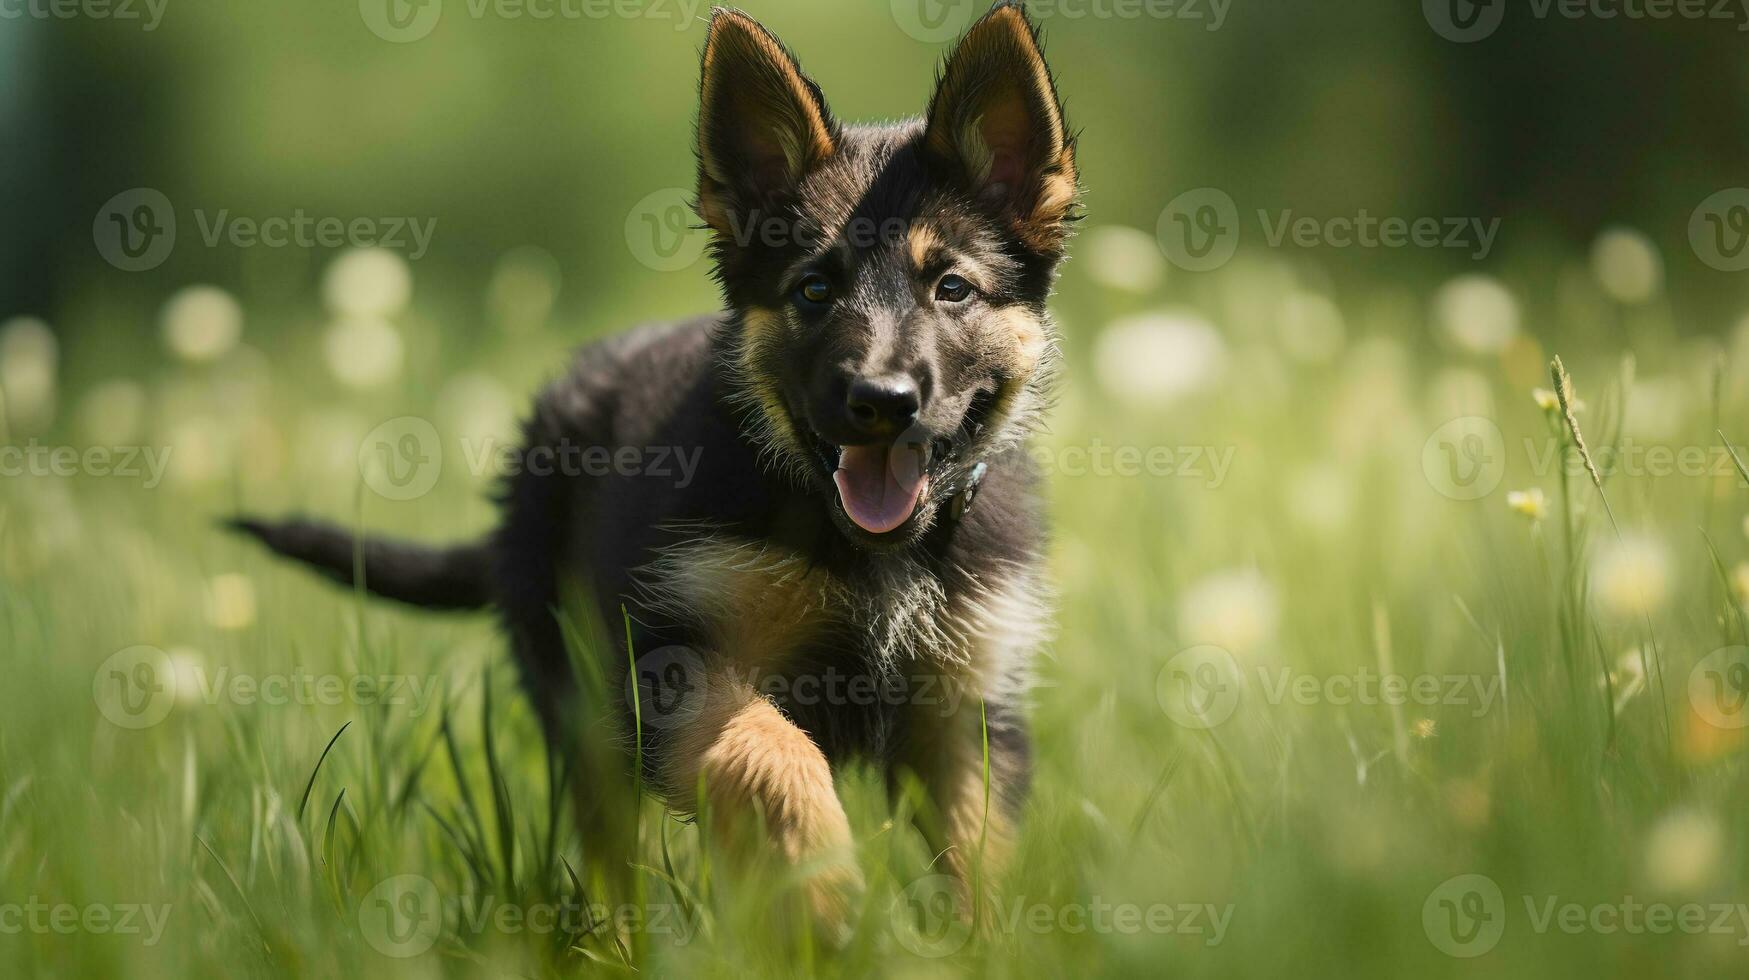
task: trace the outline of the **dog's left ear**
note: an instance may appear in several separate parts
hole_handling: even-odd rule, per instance
[[[1073,141],[1034,27],[1018,2],[1002,1],[970,28],[945,65],[927,114],[926,147],[931,158],[946,167],[977,197],[1005,212],[1028,245],[1048,253],[1061,247],[1078,193]]]
[[[755,210],[777,204],[795,191],[803,175],[835,152],[838,128],[817,85],[802,72],[798,63],[776,37],[747,15],[730,8],[713,10],[703,57],[698,142],[701,216],[720,233],[730,234],[730,213],[745,221]]]

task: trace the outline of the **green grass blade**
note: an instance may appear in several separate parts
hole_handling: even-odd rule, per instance
[[[462,762],[462,756],[455,737],[450,711],[450,706],[446,703],[440,725],[452,771],[469,822],[463,825],[466,830],[471,831],[471,840],[475,848],[484,854],[486,837],[483,822]]]
[[[265,929],[261,919],[235,875],[206,839],[197,834],[195,838],[205,851],[220,868],[245,908],[254,924],[257,935],[261,942],[263,950],[271,954],[271,947],[267,940]]]
[[[341,726],[327,744],[320,756],[306,783],[297,812],[298,821],[301,825],[314,784],[323,764],[331,751],[341,736],[350,726],[352,722],[348,721]]]
[[[503,883],[514,892],[516,888],[515,841],[515,817],[496,744],[493,692],[490,669],[485,674],[482,696],[482,735],[498,840]]]
[[[1741,478],[1745,483],[1749,485],[1749,468],[1739,456],[1734,446],[1721,430],[1716,430],[1724,446]]]

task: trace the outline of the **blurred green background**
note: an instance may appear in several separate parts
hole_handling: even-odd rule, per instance
[[[627,315],[686,312],[711,302],[700,275],[644,276],[623,245],[621,219],[649,192],[692,183],[690,128],[705,10],[692,0],[630,4],[640,16],[508,17],[476,0],[447,0],[428,35],[392,44],[370,32],[355,3],[183,4],[170,0],[154,30],[123,20],[2,20],[0,112],[10,148],[1,164],[8,219],[0,239],[0,309],[46,316],[69,334],[90,329],[89,319],[187,281],[213,281],[260,298],[304,298],[321,256],[293,250],[181,248],[150,277],[117,276],[92,254],[89,219],[112,194],[141,185],[161,189],[179,209],[240,214],[403,215],[439,221],[420,287],[475,297],[506,250],[532,244],[553,255],[564,282],[559,308],[568,316],[617,322]],[[1291,208],[1306,214],[1467,215],[1505,218],[1500,257],[1531,261],[1586,244],[1603,225],[1629,223],[1669,250],[1683,246],[1689,213],[1708,192],[1735,184],[1748,151],[1749,78],[1738,21],[1533,18],[1519,10],[1489,39],[1468,45],[1444,40],[1414,2],[1189,1],[1160,7],[1176,16],[1099,16],[1125,0],[1065,0],[1039,10],[1072,120],[1081,130],[1088,210],[1095,220],[1152,229],[1165,202],[1186,188],[1219,186],[1246,207]],[[982,6],[969,0],[904,3],[762,3],[751,9],[795,48],[845,120],[885,120],[921,111],[943,44],[914,40],[900,24],[963,23]],[[1316,256],[1334,274],[1387,279],[1437,274],[1423,255],[1357,252]],[[1737,311],[1715,299],[1705,269],[1674,262],[1670,274],[1686,321],[1710,328]],[[603,13],[603,0],[533,0],[531,8]]]
[[[470,537],[491,522],[489,467],[445,465],[430,494],[391,501],[362,488],[358,449],[385,418],[430,419],[450,461],[503,436],[572,346],[636,323],[713,309],[717,294],[675,209],[693,183],[692,123],[705,10],[675,2],[397,5],[365,2],[167,2],[153,24],[0,2],[0,448],[138,446],[171,454],[159,476],[3,474],[0,484],[0,971],[18,975],[568,975],[580,973],[995,975],[1741,976],[1749,916],[1724,934],[1533,927],[1542,902],[1738,905],[1749,877],[1743,728],[1706,707],[1709,679],[1749,692],[1749,494],[1716,437],[1749,438],[1749,260],[1729,234],[1749,231],[1749,83],[1744,10],[1727,19],[1534,15],[1535,4],[1064,1],[1036,8],[1079,144],[1087,216],[1056,298],[1069,369],[1045,450],[1062,610],[1037,691],[1038,782],[1012,893],[1050,909],[1192,902],[1231,910],[1227,932],[1024,929],[983,942],[918,944],[908,885],[929,878],[930,860],[865,772],[844,774],[869,889],[849,948],[828,948],[783,923],[786,891],[712,885],[692,829],[645,808],[649,900],[714,908],[716,928],[686,946],[457,928],[428,954],[395,959],[370,932],[369,899],[393,875],[420,874],[451,899],[487,888],[523,904],[565,889],[556,853],[589,874],[606,857],[570,838],[543,850],[544,757],[490,624],[363,605],[214,531],[223,514],[300,509],[434,539]],[[920,113],[947,42],[980,4],[784,1],[749,10],[790,43],[846,121]],[[348,677],[389,670],[441,684],[440,707],[264,706],[205,696],[187,678],[302,670]],[[1271,244],[1266,225],[1361,214],[1500,223],[1491,249]],[[1503,682],[1504,700],[1391,706],[1268,697],[1277,670],[1328,681],[1366,670]],[[409,220],[432,230],[428,249],[206,244],[202,223],[312,218]],[[164,942],[6,931],[5,906],[32,896],[77,903],[162,902],[173,909]],[[1203,272],[1170,261],[1171,203],[1210,188],[1234,202],[1240,231],[1231,260]],[[178,673],[160,721],[135,731],[105,710],[107,665],[144,644]],[[1210,728],[1174,715],[1173,664],[1211,644],[1228,652],[1245,696]],[[1494,883],[1505,937],[1450,953],[1441,898],[1465,874]],[[114,253],[110,213],[137,214],[143,188],[162,194],[178,223],[173,247],[137,272]],[[1606,512],[1545,393],[1551,354],[1571,367],[1613,514]],[[1198,451],[1197,472],[1111,474],[1087,469],[1098,447]],[[490,730],[514,812],[471,817],[464,786],[485,800]],[[1632,447],[1705,452],[1701,473],[1621,461]],[[1485,428],[1488,477],[1474,496],[1451,468]],[[1470,44],[1452,40],[1452,12],[1506,18]]]

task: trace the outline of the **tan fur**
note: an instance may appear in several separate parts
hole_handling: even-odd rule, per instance
[[[1034,211],[1035,217],[1042,221],[1059,222],[1066,218],[1073,207],[1079,193],[1077,171],[1072,151],[1065,149],[1059,156],[1055,172],[1045,177]]]
[[[1015,827],[999,804],[1013,775],[993,758],[987,795],[984,780],[981,719],[977,703],[970,703],[941,731],[931,732],[935,737],[922,740],[908,762],[928,793],[932,810],[920,815],[918,822],[932,848],[936,861],[970,890],[975,883],[988,893],[992,883],[1008,864],[1014,845]]]
[[[743,674],[778,663],[827,620],[833,585],[825,571],[810,566],[801,556],[770,547],[711,534],[701,528],[675,529],[683,539],[638,573],[637,581],[646,606],[677,615],[700,618],[708,624],[710,641],[717,652],[733,661]]]
[[[927,224],[919,222],[912,225],[907,236],[909,256],[914,272],[920,272],[927,266],[933,253],[941,247],[941,240],[935,229]]]
[[[999,311],[993,316],[994,324],[989,333],[991,343],[1007,355],[1008,367],[1011,375],[1024,379],[1034,372],[1048,347],[1049,337],[1045,324],[1024,307],[1012,306]]]
[[[911,227],[907,237],[907,249],[913,273],[921,274],[937,263],[944,265],[942,272],[952,272],[962,276],[981,292],[990,293],[996,289],[998,278],[994,271],[959,251],[948,247],[938,229],[928,224],[919,222]]]
[[[994,567],[979,577],[980,585],[969,594],[958,598],[947,611],[948,629],[964,646],[964,651],[951,662],[963,664],[969,683],[987,699],[1017,706],[1022,703],[1033,678],[1025,671],[1031,652],[1043,647],[1051,639],[1054,598],[1050,589],[1032,570],[1020,565]]]
[[[702,773],[714,824],[757,807],[764,812],[771,841],[790,862],[811,864],[844,849],[850,833],[824,757],[816,745],[755,690],[749,679],[778,667],[824,625],[852,623],[895,663],[926,663],[952,676],[966,692],[953,719],[919,718],[916,750],[901,762],[920,776],[933,802],[933,814],[921,823],[948,868],[968,889],[984,887],[1005,863],[1014,829],[994,804],[986,818],[982,756],[984,702],[1018,707],[1029,685],[1027,655],[1047,639],[1050,601],[1039,579],[1024,565],[996,566],[950,602],[934,577],[920,568],[900,573],[867,595],[774,545],[743,541],[700,527],[675,528],[679,541],[637,575],[644,601],[656,609],[683,610],[704,621],[713,645],[703,707],[694,719],[675,730],[663,784],[671,803],[687,811],[697,806],[696,785]],[[808,897],[826,922],[842,922],[844,894],[857,883],[855,869],[827,861],[829,867],[809,880]],[[1015,775],[999,756],[992,771],[991,800],[998,800]]]
[[[797,126],[779,131],[786,163],[792,176],[798,176],[808,166],[816,164],[831,156],[835,150],[830,130],[788,54],[759,24],[737,10],[719,9],[714,14],[702,66],[701,105],[714,106],[720,78],[715,68],[721,45],[731,43],[754,49],[760,62],[770,67],[778,84],[787,90],[789,104],[800,113],[800,118],[789,120]],[[706,128],[701,126],[699,132],[701,160],[709,167],[715,162]],[[728,183],[729,174],[714,172],[709,175],[720,183]]]
[[[982,353],[1006,368],[1006,377],[997,392],[991,411],[992,424],[998,441],[1008,444],[1018,443],[1037,429],[1047,404],[1046,394],[1060,358],[1054,330],[1048,321],[1021,307],[1009,307],[988,318],[981,333]]]
[[[719,188],[701,184],[695,209],[701,218],[711,228],[720,235],[728,236],[733,234],[733,224],[731,220],[728,207]]]
[[[784,327],[779,311],[761,308],[749,308],[743,315],[745,333],[742,357],[744,361],[751,357],[750,352],[767,346],[782,343]]]
[[[953,267],[953,271],[965,277],[976,289],[985,294],[993,293],[998,287],[998,276],[994,271],[968,258],[961,257]]]
[[[642,601],[653,608],[707,619],[718,638],[745,634],[744,646],[765,651],[757,655],[763,660],[784,647],[771,637],[787,634],[798,640],[825,622],[845,625],[869,637],[877,666],[886,667],[908,662],[940,664],[963,662],[968,650],[966,637],[957,632],[966,620],[947,611],[947,598],[939,580],[922,566],[901,557],[882,565],[869,582],[856,587],[809,565],[806,559],[777,547],[713,533],[710,527],[674,526],[677,541],[635,575]],[[771,610],[791,609],[798,618],[792,625]]]
[[[1004,46],[1024,53],[1029,87],[1036,91],[1048,93],[1052,91],[1048,69],[1020,10],[1007,8],[992,13],[978,23],[961,43],[962,48],[978,46]],[[960,149],[971,151],[968,160],[977,161],[980,148],[987,157],[988,147],[983,144],[981,126],[975,126],[969,131],[931,130],[932,149],[938,152],[950,152],[956,148],[947,142],[951,136],[960,142]],[[1062,151],[1066,131],[1060,110],[1053,99],[1046,98],[1047,125],[1043,134],[1052,141],[1046,149],[1046,157],[1058,156]],[[956,87],[968,84],[968,80],[957,77],[951,69],[941,85],[944,104],[953,104],[964,95]],[[966,146],[967,138],[976,134],[977,142]]]
[[[733,364],[729,375],[736,387],[731,397],[755,410],[758,425],[752,434],[769,460],[775,464],[794,470],[806,465],[803,444],[778,389],[760,363],[763,356],[781,346],[785,339],[785,324],[781,313],[770,309],[750,308],[743,315],[743,331],[733,346]]]
[[[696,716],[672,732],[662,784],[670,804],[686,812],[698,809],[697,787],[702,776],[714,831],[731,850],[755,810],[763,814],[770,843],[789,863],[815,865],[804,888],[815,914],[828,925],[843,926],[849,913],[847,894],[859,885],[859,871],[845,859],[851,841],[847,818],[836,795],[828,762],[815,743],[755,690],[750,680],[777,666],[827,619],[830,590],[826,573],[779,549],[715,536],[696,528],[681,532],[685,539],[639,573],[638,583],[649,606],[673,611],[682,608],[705,621],[712,647],[702,690],[705,703]]]
[[[697,716],[677,732],[672,761],[664,780],[670,801],[686,810],[698,809],[697,788],[702,781],[712,830],[720,846],[744,860],[751,858],[736,848],[754,812],[762,814],[768,839],[776,852],[793,865],[808,865],[811,873],[805,888],[814,913],[831,926],[843,926],[849,915],[848,893],[860,886],[860,873],[853,862],[849,822],[835,790],[828,762],[813,741],[732,670],[718,670],[706,679],[705,704]]]
[[[1037,151],[1036,194],[1022,205],[1015,230],[1032,247],[1047,252],[1059,247],[1065,235],[1064,222],[1069,216],[1080,193],[1072,143],[1043,57],[1021,11],[1010,7],[993,12],[973,27],[950,62],[937,96],[938,115],[929,120],[927,139],[931,152],[960,160],[975,183],[988,181],[994,158],[989,133],[1014,132],[1028,127],[1024,118],[1029,106],[1043,111],[1043,119],[1032,127],[1035,137],[1047,141]],[[1021,55],[1025,80],[967,77],[981,62],[962,54],[966,51],[1010,50]],[[943,116],[957,107],[963,110],[971,100],[984,108],[975,115],[954,119]]]
[[[986,788],[984,763],[985,703],[1019,707],[1032,680],[1025,668],[1028,654],[1048,639],[1050,601],[1041,584],[1030,574],[1016,568],[953,607],[949,615],[968,646],[958,673],[968,692],[952,718],[936,718],[918,726],[909,752],[899,761],[918,777],[929,796],[930,808],[917,819],[940,864],[961,883],[962,912],[969,915],[977,907],[987,917],[995,902],[995,885],[1012,858],[1017,829],[1001,803],[1019,774],[1017,761],[992,751]]]

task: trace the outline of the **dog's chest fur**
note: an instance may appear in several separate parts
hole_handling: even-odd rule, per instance
[[[833,753],[846,748],[884,755],[902,731],[907,715],[943,713],[986,700],[1015,704],[1028,684],[1029,656],[1046,628],[1048,604],[1030,564],[995,563],[980,576],[957,569],[944,577],[914,557],[887,556],[847,577],[779,545],[699,528],[676,528],[676,539],[634,577],[640,607],[681,623],[740,677],[761,688]]]
[[[906,662],[939,668],[969,664],[971,655],[968,630],[969,597],[950,596],[941,579],[912,558],[896,557],[873,563],[853,577],[836,573],[781,545],[731,535],[675,529],[686,538],[662,549],[660,557],[643,568],[636,580],[647,606],[701,629],[714,649],[750,669],[778,669],[802,648],[836,640],[871,669],[888,669]]]

